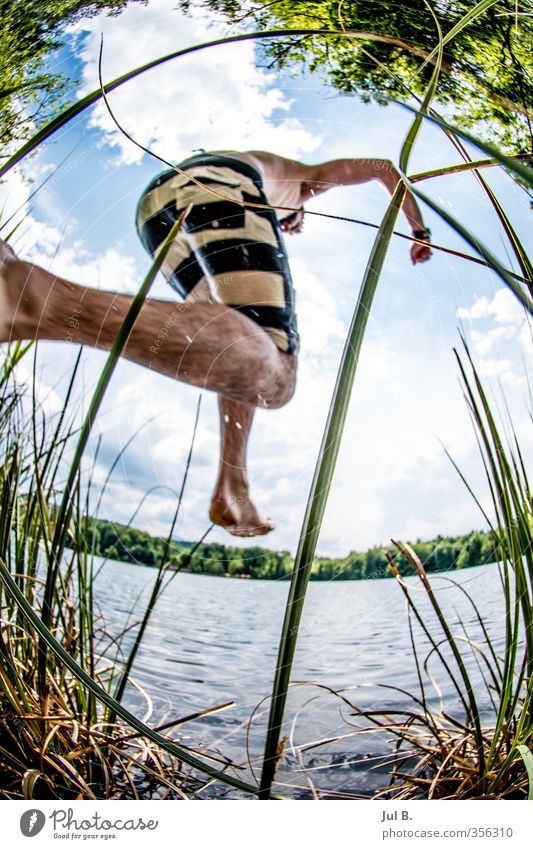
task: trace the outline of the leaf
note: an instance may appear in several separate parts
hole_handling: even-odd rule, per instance
[[[517,745],[517,750],[520,754],[524,762],[528,776],[528,800],[533,800],[533,753],[524,745]]]

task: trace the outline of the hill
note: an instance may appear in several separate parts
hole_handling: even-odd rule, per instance
[[[261,579],[287,579],[290,575],[294,561],[288,551],[277,552],[257,546],[240,548],[214,543],[205,543],[198,545],[180,540],[173,540],[165,558],[172,568],[203,574]],[[165,540],[140,530],[109,521],[86,518],[82,532],[94,554],[115,560],[154,567],[159,565],[165,556]],[[468,534],[456,537],[438,537],[430,541],[417,541],[411,544],[429,572],[439,572],[476,566],[500,559],[499,547],[490,532],[474,531]],[[397,564],[401,574],[410,574],[409,569],[392,547],[377,546],[365,552],[352,552],[343,558],[317,557],[314,563],[311,578],[315,580],[341,580],[377,579],[392,576],[383,551],[389,551]],[[71,545],[76,546],[76,541],[71,538]]]

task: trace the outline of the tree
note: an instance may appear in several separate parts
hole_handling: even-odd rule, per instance
[[[377,35],[380,39],[354,39],[338,36],[295,36],[269,41],[264,46],[265,54],[275,67],[323,73],[336,90],[344,94],[356,94],[364,101],[373,100],[384,105],[392,98],[406,101],[413,93],[419,96],[425,92],[434,64],[422,66],[424,58],[438,44],[437,27],[429,5],[423,0],[329,0],[311,3],[298,0],[258,0],[243,4],[232,0],[181,0],[182,9],[197,5],[224,13],[232,22],[253,23],[257,29],[298,28],[349,30]],[[454,116],[464,125],[473,125],[489,134],[510,150],[524,152],[533,149],[531,116],[533,107],[533,19],[525,4],[519,0],[499,0],[447,43],[444,50],[444,61],[437,92],[437,101],[451,108]],[[436,0],[431,4],[445,35],[477,4],[478,0]]]
[[[152,536],[144,531],[109,521],[85,517],[77,532],[69,538],[69,545],[75,548],[87,546],[94,554],[125,562],[142,563],[157,567],[163,560],[163,556],[176,567],[200,574],[223,575],[249,575],[253,578],[277,580],[288,578],[293,568],[293,559],[288,551],[274,551],[256,546],[243,549],[215,543],[202,544],[191,559],[190,553],[191,543],[173,542],[168,553],[165,538]],[[439,537],[431,541],[418,541],[412,546],[428,572],[470,567],[501,560],[501,552],[496,538],[491,532],[472,532],[459,537]],[[362,553],[353,551],[343,559],[320,557],[313,561],[312,576],[313,580],[377,579],[391,576],[383,546],[379,546]],[[385,549],[393,559],[401,575],[412,575],[411,569],[395,547]]]
[[[501,560],[501,551],[497,542],[492,534],[485,534],[482,545],[480,558],[480,563],[484,564],[491,563]]]
[[[130,0],[34,0],[0,0],[0,144],[4,147],[14,140],[19,140],[27,134],[33,121],[38,123],[49,117],[52,110],[58,105],[65,90],[67,80],[63,75],[53,72],[45,63],[46,55],[62,46],[65,27],[83,17],[91,17],[103,10],[110,14],[118,14]],[[131,2],[146,2],[146,0],[131,0]]]

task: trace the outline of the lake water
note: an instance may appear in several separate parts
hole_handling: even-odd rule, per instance
[[[344,793],[365,796],[386,783],[387,775],[380,763],[392,750],[392,742],[381,734],[355,734],[353,710],[325,689],[343,690],[343,695],[359,707],[378,709],[406,706],[410,698],[391,687],[419,695],[415,664],[412,655],[405,598],[395,579],[310,583],[292,677],[302,685],[291,688],[283,734],[288,737],[286,755],[278,775],[280,791],[301,799],[311,797],[309,777],[317,788],[341,799]],[[235,705],[219,713],[187,723],[174,732],[174,739],[199,748],[214,748],[247,767],[242,777],[253,778],[249,767],[260,768],[269,693],[271,689],[288,583],[219,578],[181,573],[175,576],[158,603],[133,669],[133,677],[150,696],[152,713],[147,721],[154,726],[230,700]],[[461,621],[470,637],[484,643],[474,610],[462,590],[450,584],[450,578],[472,594],[498,650],[503,644],[503,599],[498,568],[494,565],[430,577],[455,635],[463,633]],[[109,632],[115,635],[140,616],[155,578],[155,570],[108,560],[97,579],[96,596]],[[429,662],[448,710],[462,716],[453,688],[435,657]],[[442,637],[431,613],[429,601],[417,578],[407,579],[433,633]],[[491,708],[474,657],[465,649],[468,665],[477,683],[481,709],[488,716]],[[145,719],[147,700],[131,686],[125,702]],[[427,655],[428,641],[419,628],[415,628],[416,647],[422,660]],[[436,692],[426,678],[428,702],[440,703]],[[338,740],[310,749],[311,744],[337,736]],[[259,704],[250,729],[248,721]],[[132,643],[130,631],[123,645]]]

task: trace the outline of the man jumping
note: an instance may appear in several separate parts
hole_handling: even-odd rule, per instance
[[[237,537],[266,534],[275,527],[271,519],[262,517],[249,497],[246,451],[255,407],[276,409],[290,401],[295,389],[299,337],[297,331],[292,282],[282,233],[301,233],[305,201],[334,187],[377,180],[392,194],[400,177],[390,161],[377,159],[342,159],[309,166],[267,151],[201,153],[156,177],[144,192],[137,207],[136,224],[142,243],[155,256],[180,213],[189,210],[161,268],[170,285],[184,298],[183,303],[148,298],[126,343],[125,358],[186,383],[218,392],[221,434],[220,464],[209,513],[211,520]],[[35,265],[17,258],[9,246],[0,241],[1,282],[0,297],[0,342],[31,339],[66,340],[110,350],[133,297],[81,286],[60,278]],[[402,206],[417,242],[411,242],[410,255],[414,264],[430,259],[429,232],[424,226],[416,200],[408,193]]]

